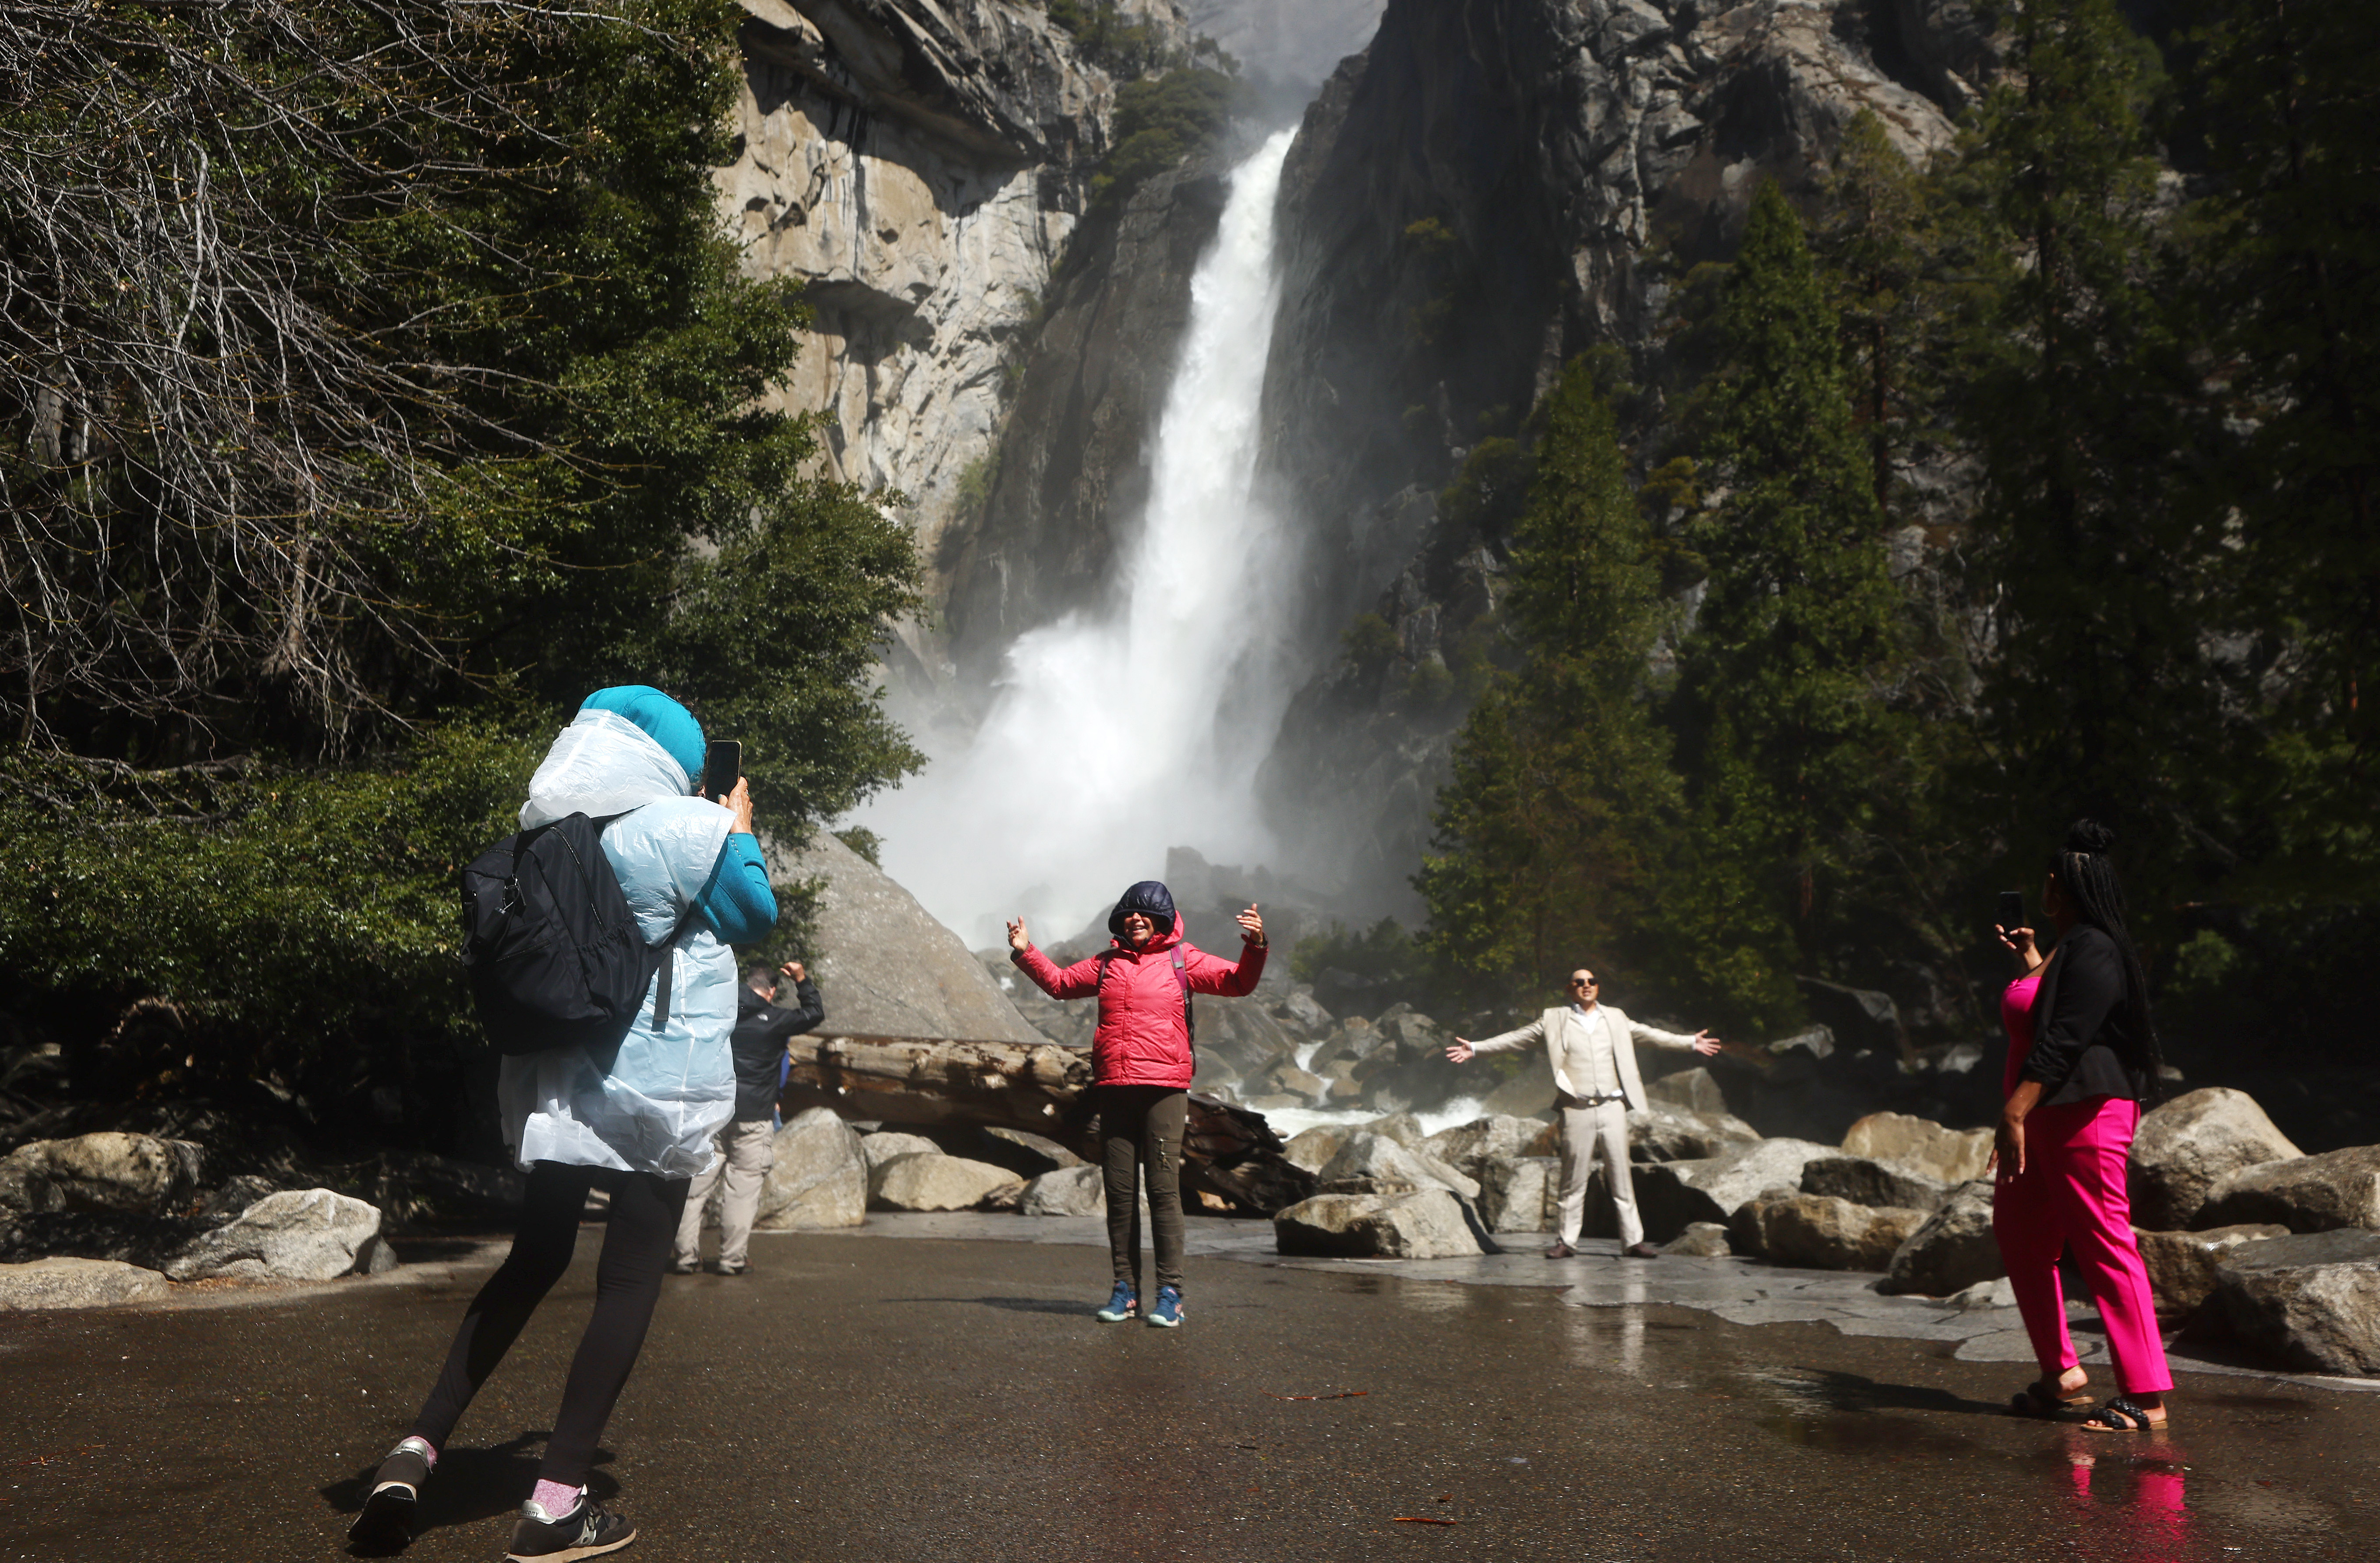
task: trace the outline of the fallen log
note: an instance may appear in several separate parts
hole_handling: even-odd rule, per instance
[[[846,1119],[921,1126],[970,1125],[1020,1130],[1047,1137],[1094,1161],[1099,1156],[1095,1098],[1085,1094],[1092,1081],[1089,1052],[1060,1045],[856,1035],[812,1035],[795,1042],[779,1107],[788,1114],[822,1105]],[[1212,1196],[1188,1203],[1228,1213],[1267,1216],[1314,1193],[1314,1177],[1285,1159],[1281,1140],[1258,1112],[1201,1095],[1191,1096],[1183,1152],[1184,1194]]]

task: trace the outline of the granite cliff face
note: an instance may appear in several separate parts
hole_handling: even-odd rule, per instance
[[[826,453],[837,476],[902,491],[929,563],[969,465],[987,459],[997,433],[1018,338],[1035,324],[1052,266],[1080,217],[1087,181],[1106,149],[1116,85],[1039,6],[1013,0],[743,0],[745,81],[738,106],[739,156],[714,176],[723,208],[755,274],[804,277],[816,317],[784,403],[826,413]],[[1171,0],[1136,0],[1124,6],[1186,48],[1187,28]]]
[[[1997,58],[1961,0],[1768,0],[1731,6],[1703,0],[1391,0],[1369,50],[1345,62],[1308,110],[1280,201],[1287,287],[1271,349],[1265,399],[1269,467],[1298,499],[1321,556],[1308,628],[1320,673],[1294,699],[1266,775],[1265,798],[1281,835],[1305,846],[1299,872],[1346,883],[1352,905],[1413,912],[1409,888],[1462,705],[1439,691],[1455,635],[1494,604],[1500,568],[1495,550],[1439,528],[1433,496],[1483,433],[1509,433],[1574,355],[1607,342],[1629,349],[1644,380],[1660,384],[1658,326],[1673,276],[1687,264],[1730,255],[1753,191],[1765,177],[1805,193],[1852,116],[1874,109],[1905,153],[1921,162],[1952,140],[1949,117]],[[1336,657],[1330,640],[1361,610],[1378,611],[1397,636],[1394,657],[1362,669]]]

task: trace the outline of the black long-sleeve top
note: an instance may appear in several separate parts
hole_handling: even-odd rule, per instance
[[[741,990],[737,1020],[730,1038],[737,1082],[735,1117],[739,1120],[769,1119],[774,1115],[785,1043],[790,1037],[809,1031],[821,1022],[825,1015],[816,984],[806,978],[795,985],[795,1007],[781,1007],[748,986]]]
[[[2099,929],[2082,924],[2062,935],[2036,990],[2031,1010],[2034,1041],[2020,1077],[2041,1083],[2046,1093],[2039,1105],[2061,1105],[2101,1095],[2142,1101],[2150,1086],[2146,1038],[2135,1036],[2125,961],[2114,939]]]

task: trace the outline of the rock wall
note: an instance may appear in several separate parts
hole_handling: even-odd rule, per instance
[[[1280,198],[1286,282],[1264,393],[1269,470],[1298,497],[1319,554],[1308,654],[1325,669],[1293,702],[1268,772],[1266,796],[1279,834],[1314,845],[1299,873],[1346,883],[1354,902],[1409,910],[1411,873],[1459,710],[1402,699],[1402,678],[1354,688],[1330,642],[1355,611],[1376,607],[1399,633],[1398,671],[1439,662],[1463,627],[1494,604],[1498,557],[1476,539],[1435,535],[1434,495],[1485,431],[1509,432],[1576,353],[1609,342],[1636,354],[1640,376],[1659,383],[1656,330],[1678,270],[1730,254],[1754,190],[1765,177],[1806,192],[1852,117],[1873,108],[1905,153],[1921,161],[1952,139],[1946,109],[1990,63],[1968,6],[1947,0],[1768,0],[1731,6],[1702,0],[1390,0],[1370,48],[1341,67],[1307,111]]]
[[[738,155],[714,176],[722,209],[754,275],[801,276],[816,315],[783,404],[822,412],[829,469],[848,481],[899,490],[930,565],[969,467],[989,458],[1000,426],[1018,340],[1035,326],[1050,271],[1079,219],[1087,181],[1105,151],[1116,85],[1039,6],[1019,0],[743,0],[744,82],[737,107]],[[1125,6],[1188,45],[1187,25],[1171,0],[1132,0]],[[935,655],[913,627],[905,637],[919,655]]]
[[[962,519],[945,537],[942,562],[949,653],[973,682],[990,678],[1006,646],[1022,631],[1096,601],[1117,580],[1119,544],[1131,534],[1148,497],[1154,435],[1188,319],[1190,275],[1215,232],[1226,193],[1220,171],[1203,169],[1153,178],[1120,211],[1088,218],[1061,276],[1050,285],[1046,316],[1026,353],[993,480],[981,513]]]

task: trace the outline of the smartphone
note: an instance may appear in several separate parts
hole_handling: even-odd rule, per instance
[[[740,740],[722,740],[710,741],[705,755],[703,790],[705,796],[722,801],[734,790],[742,775],[742,748]]]
[[[2025,926],[2025,911],[2022,893],[2019,891],[2006,891],[1998,894],[1997,922],[1999,928],[2011,929]]]

